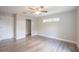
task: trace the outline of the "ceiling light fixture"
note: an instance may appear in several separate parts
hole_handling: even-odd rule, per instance
[[[30,12],[36,14],[47,13],[48,11],[46,7],[42,6],[29,6],[28,8]]]
[[[38,11],[34,13],[37,14],[37,15],[42,13],[39,11]]]

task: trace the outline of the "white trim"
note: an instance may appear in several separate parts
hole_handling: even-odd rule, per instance
[[[38,35],[46,37],[51,38],[58,40],[60,40],[68,42],[73,43],[77,45],[77,42],[69,40],[64,39],[57,37],[53,37],[52,35],[52,37],[47,35],[39,34]]]
[[[37,35],[37,33],[32,33],[32,36]]]
[[[9,38],[4,38],[0,39],[0,41],[9,39],[13,39],[13,37]]]
[[[16,39],[19,39],[27,37],[25,35],[23,36],[17,36]]]

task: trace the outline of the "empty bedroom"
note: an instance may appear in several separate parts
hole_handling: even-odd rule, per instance
[[[79,28],[79,7],[77,6],[0,6],[0,52],[78,52],[79,50],[79,30],[78,32]]]

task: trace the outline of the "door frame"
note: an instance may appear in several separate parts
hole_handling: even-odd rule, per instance
[[[31,19],[26,19],[26,33],[27,33],[26,36],[28,36],[32,34],[31,31],[31,23]],[[27,25],[27,21],[28,23],[29,21],[30,25]],[[28,30],[29,32],[27,32]],[[29,26],[30,26],[30,27],[29,28]],[[30,30],[29,30],[29,29],[30,29]]]

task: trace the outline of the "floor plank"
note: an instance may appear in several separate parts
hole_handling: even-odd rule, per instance
[[[79,51],[76,45],[72,43],[66,42],[59,40],[49,38],[41,36],[35,35],[37,36],[31,36],[33,37],[29,36],[27,38],[21,39],[15,41],[10,39],[6,40],[4,40],[0,41],[0,52],[78,52]]]

